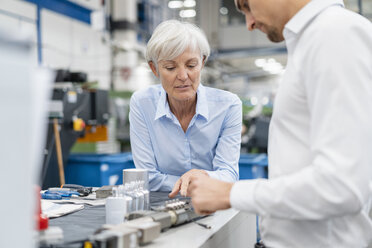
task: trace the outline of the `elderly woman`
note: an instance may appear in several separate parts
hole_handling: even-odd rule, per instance
[[[209,44],[203,32],[195,25],[174,20],[162,22],[156,29],[147,45],[146,59],[154,75],[160,79],[161,85],[154,85],[144,90],[138,91],[133,94],[130,104],[130,135],[133,158],[136,168],[149,169],[149,184],[152,191],[171,191],[170,197],[175,196],[180,190],[182,195],[186,195],[190,177],[202,174],[218,179],[231,182],[238,180],[238,164],[240,149],[242,118],[241,100],[235,95],[229,92],[203,86],[200,82],[202,69],[210,54]]]

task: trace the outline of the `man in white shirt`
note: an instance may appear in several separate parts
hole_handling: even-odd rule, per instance
[[[367,247],[372,241],[372,222],[368,215],[372,205],[371,189],[372,179],[372,25],[368,20],[353,12],[346,10],[342,0],[235,0],[236,7],[245,14],[248,30],[259,29],[265,33],[271,41],[278,42],[285,39],[288,52],[288,64],[276,96],[269,134],[269,180],[264,179],[240,181],[234,184],[203,177],[193,178],[188,191],[196,211],[200,213],[208,213],[231,207],[260,215],[260,229],[262,239],[266,247]]]

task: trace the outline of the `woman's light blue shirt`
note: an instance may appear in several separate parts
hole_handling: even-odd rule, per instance
[[[236,95],[229,92],[204,86],[200,84],[197,91],[197,97],[196,112],[189,125],[185,134],[178,120],[170,110],[165,91],[161,85],[153,85],[146,89],[134,93],[130,102],[130,135],[133,158],[136,168],[149,169],[149,183],[151,191],[170,191],[176,182],[183,174],[192,169],[204,169],[212,178],[233,182],[239,179],[238,165],[240,150],[242,119],[242,103]]]

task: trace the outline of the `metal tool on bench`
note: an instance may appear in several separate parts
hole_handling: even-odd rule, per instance
[[[80,185],[74,184],[64,184],[63,187],[63,189],[69,189],[74,191],[78,191],[76,192],[80,193],[80,196],[87,196],[92,193],[92,187],[85,187]]]
[[[189,201],[176,199],[176,200],[167,201],[163,204],[152,208],[152,211],[140,211],[129,214],[129,221],[116,225],[104,225],[100,231],[91,237],[90,241],[98,248],[109,247],[115,248],[124,247],[138,247],[138,245],[143,245],[148,243],[157,238],[160,234],[160,233],[174,226],[176,226],[193,221],[200,218],[193,210]]]
[[[183,201],[176,199],[174,200],[167,201],[160,206],[152,207],[152,211],[140,211],[129,214],[128,219],[131,220],[141,218],[149,218],[153,221],[161,223],[161,230],[163,231],[173,226],[176,226],[187,223],[200,218],[200,216],[195,213],[189,201]]]
[[[143,245],[148,243],[160,236],[161,228],[161,224],[152,220],[148,218],[141,218],[130,221],[124,222],[120,224],[116,225],[104,225],[102,229],[97,233],[90,238],[90,242],[94,244],[94,247],[100,248],[109,247],[113,248],[132,247],[138,247],[139,244]]]
[[[56,190],[48,190],[43,193],[41,193],[41,197],[42,199],[55,200],[60,200],[64,198],[69,198],[74,195],[79,196],[81,194],[76,191]]]

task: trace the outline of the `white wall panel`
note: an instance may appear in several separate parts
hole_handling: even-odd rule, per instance
[[[19,0],[0,0],[0,9],[6,11],[14,13],[31,19],[35,21],[36,19],[36,7],[34,4]]]
[[[0,0],[0,29],[7,30],[11,32],[17,32],[21,35],[25,37],[32,42],[35,46],[35,48],[32,53],[32,57],[36,63],[37,59],[37,52],[36,47],[37,42],[36,19],[36,9],[35,5],[30,3],[18,0]]]
[[[69,69],[72,71],[80,71],[88,73],[88,81],[98,81],[101,88],[108,88],[110,83],[111,61],[110,47],[102,42],[102,36],[108,35],[93,30],[89,25],[66,17],[47,10],[42,10],[42,17],[43,63],[53,68],[58,68]]]

